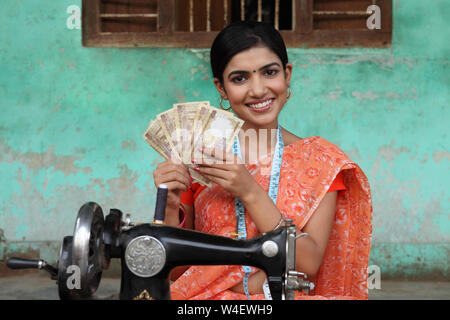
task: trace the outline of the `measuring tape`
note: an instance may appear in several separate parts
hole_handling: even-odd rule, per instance
[[[276,205],[282,160],[284,145],[280,126],[278,124],[277,133],[277,140],[274,155],[273,157],[268,195]],[[235,206],[237,229],[238,239],[246,239],[247,235],[245,221],[245,208],[241,201],[237,198],[235,198]],[[250,297],[248,289],[248,281],[251,271],[251,266],[242,266],[244,273],[243,283],[245,294],[250,301]],[[233,153],[242,159],[240,144],[237,136],[233,145]]]

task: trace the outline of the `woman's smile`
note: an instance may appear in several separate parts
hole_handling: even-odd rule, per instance
[[[261,100],[257,101],[253,101],[246,104],[252,111],[257,112],[264,112],[270,109],[275,99],[274,98],[270,98],[270,99]]]

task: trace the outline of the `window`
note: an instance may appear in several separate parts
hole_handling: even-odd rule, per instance
[[[288,47],[387,47],[391,44],[392,22],[392,0],[82,0],[82,29],[83,45],[90,47],[197,47],[209,48],[218,31],[231,22],[238,20],[252,20],[270,22],[282,33]],[[380,7],[380,29],[368,29],[367,20],[377,12],[366,10],[371,4]]]

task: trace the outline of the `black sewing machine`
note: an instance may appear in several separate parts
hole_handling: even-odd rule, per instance
[[[169,273],[175,266],[194,265],[250,265],[261,269],[266,273],[272,298],[276,300],[293,299],[295,290],[313,290],[314,284],[306,280],[306,275],[295,271],[295,239],[301,236],[296,236],[296,228],[289,219],[284,227],[248,240],[240,240],[172,227],[163,224],[168,190],[162,185],[158,190],[154,219],[153,223],[134,224],[128,215],[122,220],[122,211],[112,208],[105,219],[101,207],[93,202],[86,203],[79,209],[73,236],[64,237],[56,267],[50,265],[43,260],[29,260],[17,258],[7,259],[7,266],[12,269],[35,268],[46,270],[57,283],[60,299],[89,299],[96,291],[101,281],[102,271],[108,268],[112,258],[121,258],[121,276],[120,299],[171,299]]]

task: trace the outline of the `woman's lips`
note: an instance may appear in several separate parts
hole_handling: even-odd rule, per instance
[[[246,104],[246,106],[250,109],[255,112],[262,112],[266,111],[272,107],[274,101],[273,97],[272,99],[268,99],[260,101],[256,101],[251,103]]]

